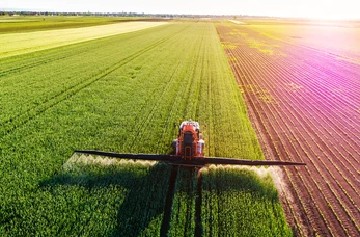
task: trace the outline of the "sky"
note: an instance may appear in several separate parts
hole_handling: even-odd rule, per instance
[[[360,0],[129,0],[125,1],[121,0],[0,0],[0,10],[13,9],[61,11],[80,11],[103,12],[119,12],[123,11],[150,14],[184,14],[207,15],[238,15],[261,16],[284,17],[295,17],[323,19],[360,19]]]

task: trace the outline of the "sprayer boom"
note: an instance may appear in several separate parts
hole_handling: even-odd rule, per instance
[[[263,165],[270,166],[280,166],[305,165],[305,163],[294,162],[280,161],[255,160],[251,160],[232,158],[208,157],[204,157],[188,160],[184,159],[180,156],[174,155],[148,154],[125,154],[110,152],[105,152],[93,150],[86,150],[82,151],[80,150],[74,152],[80,154],[101,156],[124,159],[141,160],[158,161],[176,165],[195,166],[202,166],[214,164],[217,165],[242,165],[259,166]]]
[[[106,152],[94,150],[79,150],[74,152],[90,155],[106,156],[116,158],[138,160],[143,160],[158,161],[177,165],[196,166],[201,166],[213,164],[218,165],[242,165],[259,166],[263,165],[270,166],[283,166],[306,165],[305,163],[286,161],[251,160],[231,158],[213,157],[204,157],[204,147],[205,143],[200,132],[199,122],[189,121],[185,121],[179,126],[178,137],[172,142],[173,151],[173,155],[149,154],[125,154],[110,152]]]

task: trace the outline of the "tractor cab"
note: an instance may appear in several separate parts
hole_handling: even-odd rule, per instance
[[[186,160],[190,160],[194,158],[200,158],[204,157],[203,151],[205,142],[204,141],[200,132],[200,127],[198,122],[196,122],[189,120],[191,121],[184,121],[179,127],[179,131],[177,139],[174,140],[175,146],[175,153],[177,156],[181,156],[182,158]]]

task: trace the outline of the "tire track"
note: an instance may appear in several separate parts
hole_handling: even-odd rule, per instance
[[[171,171],[171,173],[169,179],[169,184],[164,207],[164,212],[161,226],[160,235],[162,237],[167,237],[170,228],[171,214],[175,189],[175,184],[177,177],[178,170],[178,166],[174,165],[173,164]]]
[[[199,168],[195,168],[196,170],[195,174],[197,175],[197,193],[195,199],[195,231],[194,235],[195,237],[199,237],[202,236],[203,232],[202,221],[201,215],[202,197],[202,178],[201,169]]]

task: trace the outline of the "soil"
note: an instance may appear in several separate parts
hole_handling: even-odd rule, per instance
[[[249,115],[266,158],[270,160],[305,162],[308,166],[283,168],[285,184],[279,192],[289,224],[293,227],[295,234],[301,236],[360,236],[360,182],[360,125],[359,121],[360,87],[358,80],[360,76],[360,65],[341,60],[325,52],[299,45],[299,38],[296,43],[289,41],[280,41],[266,36],[248,27],[239,25],[224,25],[218,24],[217,29],[223,45],[229,45],[233,47],[224,47],[233,71],[246,100]]]

